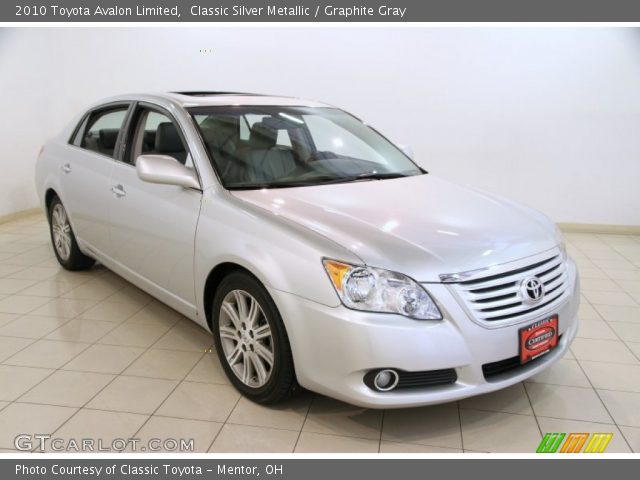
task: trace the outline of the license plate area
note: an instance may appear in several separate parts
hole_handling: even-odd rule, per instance
[[[556,347],[558,343],[558,316],[554,315],[543,320],[537,321],[519,330],[519,347],[520,363],[525,364],[547,353]]]

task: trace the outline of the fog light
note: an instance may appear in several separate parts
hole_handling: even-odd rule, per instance
[[[398,374],[393,370],[389,369],[385,369],[377,373],[374,378],[374,385],[377,390],[382,391],[388,391],[392,390],[397,386],[399,379]]]

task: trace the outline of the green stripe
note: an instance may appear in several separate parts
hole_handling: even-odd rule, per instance
[[[565,436],[565,433],[546,433],[538,447],[535,453],[555,453],[558,449],[561,443]]]

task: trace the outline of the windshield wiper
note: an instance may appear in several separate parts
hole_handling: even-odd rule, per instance
[[[349,180],[381,180],[386,179],[401,178],[409,176],[409,175],[397,172],[377,172],[368,172],[357,175],[353,177],[349,177]]]

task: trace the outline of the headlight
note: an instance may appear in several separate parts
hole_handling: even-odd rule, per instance
[[[423,287],[408,277],[399,273],[371,267],[347,264],[333,260],[325,259],[323,264],[343,304],[349,308],[365,311],[400,314],[414,319],[425,320],[442,320],[442,315],[435,303]]]
[[[561,231],[557,225],[555,225],[555,230],[554,235],[559,249],[560,249],[562,261],[565,261],[567,258],[567,253],[566,244],[563,235]]]

